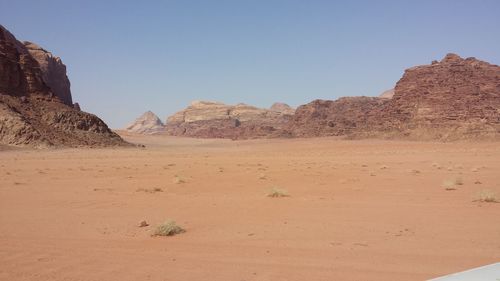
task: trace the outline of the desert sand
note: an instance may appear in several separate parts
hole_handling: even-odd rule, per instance
[[[500,147],[497,142],[468,142],[446,143],[372,140],[350,141],[332,138],[235,141],[206,139],[202,140],[160,136],[123,136],[127,141],[146,144],[146,148],[71,149],[43,150],[8,149],[0,152],[0,280],[248,280],[421,280],[500,261],[500,204],[475,201],[479,193],[486,189],[500,196]],[[173,219],[187,231],[172,237],[150,237],[154,227],[167,219]],[[289,197],[271,198],[266,195],[273,186],[289,191]],[[442,184],[448,181],[464,182],[448,191]],[[137,227],[143,219],[149,223],[149,227]]]

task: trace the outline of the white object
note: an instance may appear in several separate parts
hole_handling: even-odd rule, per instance
[[[500,281],[500,262],[464,271],[428,280],[429,281]]]

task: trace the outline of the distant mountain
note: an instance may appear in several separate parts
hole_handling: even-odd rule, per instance
[[[394,95],[395,91],[394,89],[390,89],[390,90],[385,91],[381,94],[378,96],[381,98],[391,99]]]
[[[153,134],[160,133],[165,131],[165,127],[161,120],[151,111],[147,111],[139,117],[132,123],[124,129],[128,132],[142,134]]]
[[[295,109],[291,107],[287,104],[286,103],[276,102],[270,108],[271,111],[275,111],[284,114],[292,115],[295,113]]]
[[[378,98],[356,97],[344,98],[334,101],[317,101],[298,107],[295,115],[282,134],[288,136],[323,136],[338,135],[354,137],[369,137],[446,140],[471,139],[500,139],[500,67],[472,58],[464,59],[454,54],[449,54],[440,61],[433,61],[431,65],[418,66],[407,69],[395,87],[393,97],[389,99],[390,91],[383,93],[384,97]]]
[[[227,105],[219,102],[199,101],[193,101],[191,105],[169,117],[166,123],[167,131],[168,135],[197,137],[202,138],[229,138],[233,139],[250,138],[269,137],[281,129],[284,124],[291,118],[290,110],[286,108],[287,113],[278,111],[259,108],[241,103],[236,105]]]

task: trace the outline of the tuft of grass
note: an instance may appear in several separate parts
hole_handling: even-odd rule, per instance
[[[181,184],[186,182],[183,178],[177,175],[175,175],[173,179],[173,182],[176,184]]]
[[[456,189],[455,181],[451,180],[445,180],[442,185],[445,189],[446,190],[456,190],[457,188]]]
[[[495,193],[489,190],[483,190],[479,192],[477,196],[477,200],[475,200],[475,201],[491,203],[499,203],[499,199],[497,197]]]
[[[288,197],[290,196],[288,192],[286,190],[274,187],[269,191],[270,192],[266,195],[269,197],[273,197],[277,198],[282,197]]]
[[[152,235],[153,236],[171,236],[185,232],[185,230],[181,227],[177,225],[175,221],[171,220],[168,220],[164,222],[164,223],[157,226]]]
[[[442,185],[445,189],[446,190],[456,190],[458,185],[459,186],[460,186],[464,184],[462,178],[458,177],[457,178],[446,180],[444,181]]]
[[[139,188],[135,191],[137,192],[154,193],[158,192],[162,192],[164,191],[160,188],[156,187],[157,188],[150,188],[152,189],[144,188]]]

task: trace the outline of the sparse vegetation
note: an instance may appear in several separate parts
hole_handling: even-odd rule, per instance
[[[475,201],[491,203],[499,203],[499,200],[496,194],[493,192],[489,190],[483,190],[479,192],[477,196],[477,200],[475,200]]]
[[[457,178],[446,180],[443,182],[442,186],[447,190],[456,190],[457,188],[457,186],[459,186],[463,185],[463,181],[462,178],[458,177]]]
[[[288,197],[290,196],[288,192],[286,190],[275,187],[272,187],[267,196],[270,197]]]
[[[164,222],[164,223],[157,226],[152,235],[153,236],[171,236],[185,232],[185,230],[181,227],[177,225],[175,221],[171,220],[168,220]]]
[[[186,182],[183,178],[177,175],[175,175],[173,181],[176,184],[181,184]]]
[[[452,180],[445,180],[442,185],[445,189],[446,190],[455,190],[457,189],[454,181]]]
[[[151,193],[162,192],[164,191],[160,188],[156,187],[157,188],[139,188],[135,191],[138,192],[142,192]]]

